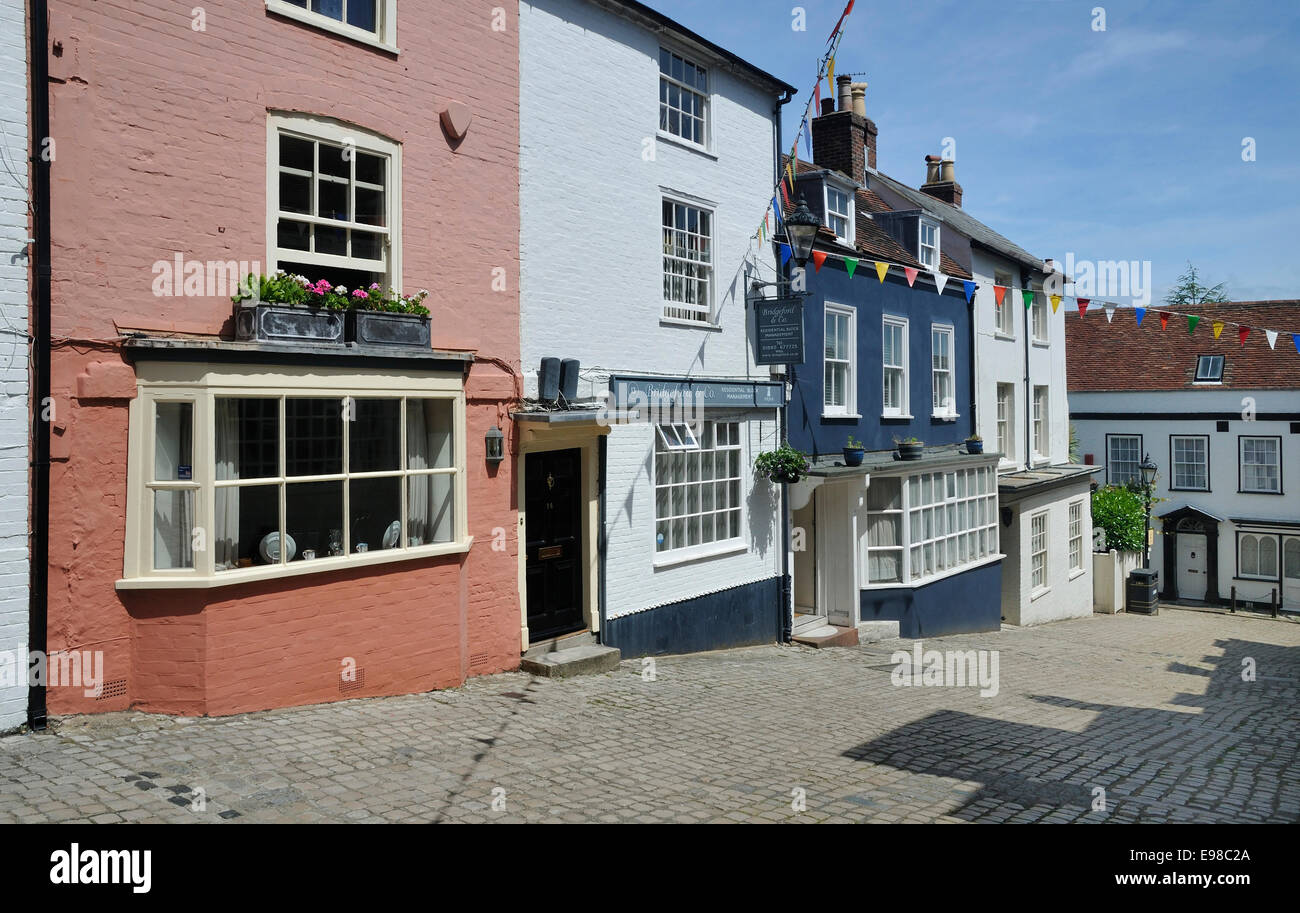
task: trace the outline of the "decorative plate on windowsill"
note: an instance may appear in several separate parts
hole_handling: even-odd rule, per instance
[[[278,564],[280,560],[280,532],[273,532],[266,535],[259,544],[259,551],[264,561],[270,564]],[[291,535],[286,534],[285,543],[287,550],[286,561],[292,561],[296,554],[296,543]]]

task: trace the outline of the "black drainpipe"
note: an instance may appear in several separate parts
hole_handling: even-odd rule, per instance
[[[597,473],[598,495],[598,523],[596,537],[596,545],[598,553],[598,604],[599,634],[598,641],[602,644],[608,644],[606,593],[606,485],[607,435],[601,434],[598,438],[598,469]]]
[[[33,457],[31,465],[31,539],[29,579],[29,650],[44,653],[47,646],[47,617],[50,439],[45,404],[50,403],[51,303],[50,163],[42,153],[49,133],[48,23],[47,0],[32,0],[30,38],[30,105],[32,119],[30,139],[35,240],[33,263],[35,270],[31,359],[34,391],[31,407]],[[31,730],[45,730],[47,718],[45,685],[29,686],[28,703],[28,725]]]
[[[979,434],[977,419],[977,392],[976,349],[978,344],[976,324],[976,313],[974,303],[977,297],[972,293],[968,308],[968,317],[970,329],[969,373],[970,393],[969,407],[970,421],[970,435]],[[996,447],[996,435],[993,442]],[[996,401],[996,385],[995,387],[995,403]]]
[[[780,617],[778,621],[779,643],[789,643],[792,638],[792,612],[793,602],[790,558],[792,515],[789,502],[789,485],[783,482],[780,488],[780,511],[782,534],[782,569],[781,598],[779,602]],[[778,101],[773,110],[775,125],[775,146],[774,169],[776,179],[780,182],[782,173],[781,158],[784,151],[781,120],[782,108],[792,100],[794,93],[788,89]],[[786,444],[788,433],[788,404],[784,402],[784,386],[783,382],[783,401],[779,411],[779,444]],[[778,265],[778,275],[787,282],[790,277],[788,269],[781,269]],[[786,365],[786,380],[792,383],[794,366]],[[774,205],[779,205],[780,196],[778,192],[774,200]],[[777,250],[774,242],[773,251]]]

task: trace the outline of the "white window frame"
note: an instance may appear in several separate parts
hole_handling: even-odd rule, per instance
[[[1238,437],[1238,445],[1240,472],[1240,493],[1283,494],[1282,466],[1282,440],[1280,436],[1255,435],[1243,435]],[[1266,467],[1272,466],[1275,470],[1276,488],[1247,487],[1248,474],[1246,470],[1248,465]],[[1254,461],[1248,464],[1246,458],[1246,442],[1269,442],[1275,459],[1269,463]]]
[[[882,319],[882,416],[890,418],[911,418],[909,398],[909,321],[905,318],[885,314]],[[891,364],[885,363],[883,342],[885,330],[894,328],[900,329],[901,356],[896,363]],[[890,372],[894,372],[899,379],[899,403],[892,407],[885,399],[886,387],[885,378],[889,376]]]
[[[733,552],[747,549],[746,530],[746,502],[751,485],[746,456],[748,422],[735,418],[724,418],[692,422],[692,431],[698,446],[688,451],[661,449],[657,440],[653,460],[652,490],[655,498],[655,519],[652,544],[656,566]],[[725,516],[730,524],[732,513],[736,516],[737,536],[674,547],[671,538],[675,534],[672,527],[674,520],[700,518],[702,534],[705,515],[716,525],[718,516]],[[716,474],[716,454],[727,454],[730,463],[730,453],[737,453],[736,473],[721,477]],[[685,478],[664,480],[661,467],[680,457],[687,472]],[[726,484],[729,490],[732,483],[736,486],[737,500],[722,507],[717,506],[718,484]],[[713,508],[703,509],[705,484],[714,485]],[[684,513],[678,513],[673,508],[674,488],[681,488]],[[704,478],[703,460],[714,458],[715,471],[709,479]],[[670,513],[666,516],[660,516],[660,494],[666,490]],[[705,447],[704,428],[706,424],[712,426],[713,447]],[[718,442],[718,427],[727,427],[728,443],[719,446]],[[699,508],[692,511],[690,489],[696,490]],[[670,537],[668,547],[660,549],[659,534]],[[687,462],[693,460],[696,470],[693,477]]]
[[[283,0],[265,0],[266,11],[329,32],[396,54],[400,53],[397,44],[397,17],[396,12],[397,0],[376,0],[376,29],[373,33],[346,23],[346,6],[344,6],[344,21],[339,20]]]
[[[1081,572],[1085,569],[1084,565],[1083,500],[1077,500],[1068,503],[1068,543],[1069,567],[1072,572]]]
[[[921,217],[918,220],[918,232],[917,245],[918,259],[926,269],[932,272],[939,272],[941,267],[940,258],[941,249],[940,240],[941,224],[934,220]],[[926,227],[934,229],[934,245],[926,245],[924,240]],[[932,250],[932,257],[927,257],[926,250]]]
[[[466,469],[466,408],[460,372],[375,371],[359,373],[339,368],[299,367],[270,370],[227,368],[198,363],[140,362],[137,366],[137,396],[130,403],[126,533],[123,576],[116,585],[120,589],[212,588],[469,551],[473,539],[469,536]],[[403,538],[398,547],[355,553],[345,538],[344,555],[217,571],[214,548],[195,549],[193,568],[156,570],[152,567],[154,536],[152,492],[161,487],[194,489],[196,529],[216,531],[215,490],[236,485],[216,480],[215,403],[219,397],[262,398],[269,397],[314,398],[399,399],[403,398],[442,399],[452,403],[454,454],[452,467],[388,472],[367,475],[411,477],[415,475],[454,475],[454,533],[452,542],[413,546],[405,545],[407,500],[403,484],[402,506]],[[188,482],[154,483],[155,404],[178,400],[193,403],[192,475]],[[280,421],[281,476],[260,481],[280,486],[311,482],[315,477],[282,475],[286,428]],[[346,478],[359,477],[354,474],[344,476],[344,520],[348,517]],[[405,409],[402,409],[402,439],[399,452],[405,454]],[[342,452],[347,453],[347,422]],[[281,529],[287,529],[282,510]]]
[[[1015,308],[1005,294],[1003,304],[999,308],[994,301],[995,319],[995,334],[1000,337],[1014,340],[1015,334]],[[994,284],[1007,288],[1009,294],[1012,281],[1010,274],[995,274]]]
[[[825,216],[824,221],[826,225],[836,236],[837,240],[844,244],[852,246],[855,242],[855,194],[852,188],[840,185],[830,180],[825,180],[823,184],[824,197],[823,201]],[[847,212],[832,209],[832,193],[838,194],[844,198],[847,208]],[[843,218],[845,229],[844,234],[837,230],[834,221],[834,217]]]
[[[661,273],[665,285],[662,317],[664,321],[695,326],[715,326],[714,300],[715,296],[715,252],[716,210],[700,201],[687,199],[662,193],[661,206],[661,246],[662,250]],[[677,256],[676,235],[680,231],[686,239],[697,238],[707,243],[708,260]],[[708,230],[691,233],[689,228],[679,229],[675,227],[677,208],[695,211],[708,219]],[[687,283],[703,282],[706,300],[704,304],[669,298],[674,279],[682,282],[683,300],[686,296]],[[664,224],[662,209],[667,205],[673,206],[674,224],[671,228]],[[681,265],[684,271],[680,273],[669,272],[670,261]],[[690,269],[702,271],[703,275],[690,276]],[[673,243],[665,236],[670,229],[674,234]]]
[[[663,138],[707,152],[711,147],[711,135],[712,123],[711,110],[712,88],[712,67],[701,64],[694,57],[678,52],[667,46],[659,46],[660,99],[658,135]],[[688,93],[701,100],[701,129],[703,143],[673,132],[667,126],[667,112],[677,110],[680,128],[684,110],[680,105],[674,107],[667,101],[674,86],[681,93]],[[671,61],[675,58],[703,73],[705,80],[705,92],[700,92],[698,86],[688,85],[684,80],[680,80],[663,71],[663,58],[665,54],[669,55],[669,67],[671,72]]]
[[[823,343],[823,415],[839,417],[857,417],[856,384],[857,374],[856,308],[826,302],[824,311],[823,332],[825,334],[831,319],[847,319],[847,358],[834,358],[828,353],[824,334]],[[827,369],[833,365],[842,366],[844,373],[844,403],[835,404],[828,401],[830,389],[826,384]]]
[[[1038,594],[1048,589],[1048,560],[1047,511],[1041,511],[1031,515],[1029,528],[1030,544],[1031,594]]]
[[[998,451],[1003,454],[1003,460],[1015,461],[1015,385],[1010,383],[997,383],[996,388],[996,429]]]
[[[1035,385],[1033,389],[1032,418],[1031,427],[1033,435],[1032,450],[1034,456],[1043,459],[1050,459],[1050,428],[1049,424],[1050,410],[1050,388],[1045,385]]]
[[[944,419],[958,419],[955,396],[955,331],[953,325],[936,323],[931,326],[932,408],[932,417]],[[941,367],[937,364],[938,354],[935,350],[936,338],[946,339],[944,355],[947,363],[946,367]],[[936,405],[934,401],[939,391],[940,382],[946,378],[947,388],[947,402]]]
[[[974,468],[923,473],[905,477],[902,486],[902,527],[899,539],[903,548],[902,583],[890,582],[875,584],[876,588],[917,585],[967,570],[1000,557],[996,468],[988,464]],[[892,511],[868,511],[868,525],[871,513],[888,513]],[[864,579],[868,578],[869,570],[864,570]]]
[[[1283,557],[1281,550],[1281,537],[1273,534],[1250,532],[1239,532],[1237,539],[1237,567],[1236,574],[1237,578],[1275,582],[1279,580]],[[1271,575],[1266,575],[1259,573],[1260,561],[1259,562],[1260,545],[1266,540],[1272,543],[1275,566],[1275,572]],[[1245,542],[1248,538],[1256,541],[1256,550],[1255,573],[1247,573],[1243,567],[1242,552]]]
[[[1116,434],[1112,433],[1105,436],[1106,450],[1106,468],[1108,484],[1117,485],[1122,485],[1131,480],[1127,478],[1117,478],[1114,468],[1116,462],[1113,456],[1113,444],[1115,440],[1123,439],[1137,442],[1136,455],[1133,462],[1134,470],[1131,478],[1140,483],[1141,479],[1140,465],[1143,459],[1143,437],[1138,434]],[[1129,461],[1122,461],[1126,464]]]
[[[267,118],[267,249],[268,274],[276,272],[281,262],[306,263],[324,268],[383,272],[385,277],[380,286],[401,292],[401,233],[402,165],[400,144],[362,129],[331,119],[292,113],[272,113]],[[387,185],[385,189],[386,224],[381,226],[327,219],[290,212],[280,213],[280,180],[279,137],[283,133],[303,139],[352,148],[388,159]],[[382,235],[387,261],[360,260],[341,255],[321,254],[278,247],[278,225],[281,218],[328,227],[349,229]]]
[[[1030,289],[1033,293],[1033,298],[1030,310],[1032,329],[1032,343],[1043,345],[1050,343],[1050,321],[1047,301],[1042,291],[1037,289]]]
[[[656,426],[657,437],[666,449],[671,451],[699,450],[699,445],[693,429],[689,423],[681,422],[682,423],[660,424]]]
[[[1199,355],[1193,382],[1199,384],[1221,385],[1223,381],[1223,374],[1226,362],[1225,355]],[[1202,364],[1209,366],[1209,370],[1202,372]],[[1213,370],[1217,365],[1217,371]]]
[[[1210,435],[1170,435],[1170,473],[1169,486],[1170,490],[1197,491],[1210,491],[1209,458]],[[1204,484],[1196,485],[1180,484],[1180,467],[1199,467]],[[1184,444],[1183,457],[1187,456],[1185,442],[1194,441],[1200,446],[1200,455],[1203,459],[1198,462],[1180,458],[1179,445]]]

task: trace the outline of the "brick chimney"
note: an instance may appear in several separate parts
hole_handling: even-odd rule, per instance
[[[919,189],[923,192],[941,201],[960,208],[962,204],[963,189],[955,180],[955,161],[943,159],[938,156],[927,155],[925,160],[927,169],[926,182]]]
[[[878,131],[874,122],[865,116],[865,83],[853,84],[850,76],[839,76],[837,80],[838,107],[835,99],[823,99],[821,113],[812,120],[813,158],[819,167],[841,172],[859,183],[864,180],[865,168],[876,168],[876,144]]]

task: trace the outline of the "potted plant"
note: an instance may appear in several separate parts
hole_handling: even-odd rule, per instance
[[[965,441],[968,454],[983,454],[983,442],[982,437],[977,434],[971,434]]]
[[[909,437],[901,440],[895,438],[895,441],[900,459],[907,461],[913,461],[921,458],[923,451],[924,443],[920,440],[914,437]]]
[[[785,443],[773,451],[760,453],[755,460],[754,466],[757,473],[766,476],[771,482],[791,484],[799,482],[806,476],[810,466],[806,455]]]
[[[366,289],[357,289],[351,293],[348,305],[347,340],[364,345],[416,347],[429,348],[431,340],[431,324],[428,309],[422,303],[429,293],[425,289],[410,296],[400,295],[391,287],[385,295],[377,283],[373,283]]]
[[[312,284],[307,278],[280,271],[271,276],[250,274],[232,298],[235,305],[235,327],[237,339],[277,343],[342,343],[344,338],[344,309],[347,305],[346,287],[330,285],[325,279]]]
[[[865,450],[864,445],[850,434],[842,450],[844,461],[846,466],[853,467],[860,466],[863,461]]]

